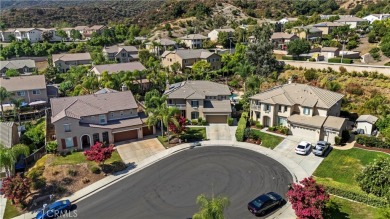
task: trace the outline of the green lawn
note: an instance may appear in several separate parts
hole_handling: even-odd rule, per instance
[[[277,136],[262,132],[259,130],[252,129],[253,131],[259,135],[262,143],[261,146],[266,147],[272,149],[274,149],[284,138]]]
[[[21,214],[15,206],[11,205],[11,204],[10,200],[7,200],[4,216],[4,219],[9,219],[20,215]]]
[[[188,143],[189,142],[194,141],[206,140],[207,139],[206,132],[206,128],[202,127],[190,127],[189,129],[188,127],[186,133],[182,134],[180,137],[184,143],[187,138]],[[167,148],[174,146],[174,144],[169,144],[166,136],[162,137],[163,136],[159,136],[157,137],[161,144],[163,144],[164,147]]]
[[[57,156],[51,163],[52,166],[59,165],[72,164],[70,165],[83,163],[90,162],[94,162],[92,161],[87,161],[86,158],[83,154],[83,152],[73,152],[72,154],[64,156]],[[105,164],[109,164],[114,162],[117,161],[122,161],[117,151],[114,151],[112,154],[111,158],[106,161]]]
[[[326,209],[327,216],[324,218],[341,219],[360,219],[358,218],[371,219],[377,218],[380,214],[379,208],[375,208],[361,203],[354,202],[333,196],[332,195],[329,203],[327,203],[327,211]]]

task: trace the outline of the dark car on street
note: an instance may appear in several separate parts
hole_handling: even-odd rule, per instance
[[[327,151],[328,151],[330,147],[330,143],[329,143],[325,141],[318,141],[316,145],[313,150],[313,154],[317,156],[324,156]]]
[[[50,205],[44,209],[41,209],[36,216],[36,219],[42,219],[55,218],[61,215],[62,213],[67,211],[71,209],[71,202],[68,200],[60,200],[62,201],[57,201]]]
[[[283,204],[283,198],[279,195],[273,192],[268,192],[270,193],[263,194],[259,196],[255,199],[252,201],[248,203],[248,210],[253,214],[257,216],[259,215],[263,215],[269,210],[277,206],[279,206]]]

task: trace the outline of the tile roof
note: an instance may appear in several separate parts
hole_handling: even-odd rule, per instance
[[[188,40],[203,39],[208,39],[208,37],[198,34],[191,34],[181,37],[180,38],[180,39],[184,40]]]
[[[88,28],[86,29],[95,30],[99,30],[105,27],[105,25],[94,25]]]
[[[101,65],[97,65],[91,70],[93,71],[98,75],[102,74],[105,71],[109,72],[107,73],[109,74],[116,73],[122,71],[136,71],[134,70],[142,71],[146,69],[140,62],[130,62],[126,63],[121,63],[111,64]]]
[[[324,128],[328,128],[339,131],[340,130],[341,130],[343,126],[346,121],[346,119],[344,118],[332,116],[328,116],[324,124],[323,125]]]
[[[357,122],[367,122],[371,124],[375,124],[378,119],[377,117],[370,115],[361,115],[361,117],[360,115],[356,121]]]
[[[87,26],[78,26],[74,27],[75,30],[79,30],[80,32],[80,30],[84,30],[90,27]]]
[[[176,45],[176,42],[172,40],[164,38],[160,39],[155,40],[155,42],[156,42],[163,46],[169,46]]]
[[[30,68],[36,68],[35,61],[31,59],[26,59],[24,60],[14,60],[4,61],[0,61],[0,67],[2,70],[5,66],[8,69],[20,69],[26,66]]]
[[[204,103],[203,113],[211,113],[222,112],[231,113],[232,111],[230,100],[205,100]]]
[[[125,119],[111,120],[106,123],[108,124],[102,124],[84,123],[80,123],[80,126],[82,126],[94,128],[113,129],[121,128],[138,125],[142,125],[143,123],[143,122],[139,116],[136,117]]]
[[[282,32],[275,32],[271,35],[271,39],[290,39],[295,36],[296,38],[297,36],[293,34],[290,34]]]
[[[112,89],[108,88],[104,88],[94,93],[95,94],[99,94],[112,93],[119,92],[119,91]]]
[[[117,111],[137,108],[138,107],[136,102],[131,91],[127,91],[123,92],[117,92],[101,94],[96,94],[79,96],[58,98],[51,98],[52,122],[55,122],[65,117],[69,117],[79,119],[82,117],[87,116],[103,114],[106,114],[113,111]]]
[[[26,32],[31,31],[37,29],[38,30],[40,29],[34,28],[16,28],[15,31],[24,32]]]
[[[235,30],[231,28],[223,28],[219,29],[214,29],[218,32],[235,32]]]
[[[214,54],[218,55],[219,56],[218,54],[211,52],[207,50],[199,49],[177,49],[179,50],[169,51],[165,51],[161,56],[161,57],[165,57],[169,54],[175,54],[181,58],[184,59],[193,59],[200,58],[205,59]]]
[[[340,18],[339,20],[336,20],[336,22],[358,22],[367,21],[363,19],[358,17],[353,16],[349,16],[349,17]]]
[[[321,52],[334,52],[338,50],[341,50],[337,47],[322,47],[321,50]]]
[[[294,29],[301,30],[301,29],[306,30],[308,29],[310,33],[323,32],[323,31],[313,26],[309,25],[307,26],[300,26],[294,27]]]
[[[320,23],[315,24],[312,26],[317,27],[335,27],[342,26],[345,24],[342,24],[334,22],[322,22]]]
[[[322,108],[330,108],[340,100],[341,100],[344,95],[334,92],[327,90],[304,84],[298,84],[294,83],[292,84],[286,84],[272,88],[270,89],[255,95],[250,98],[251,99],[274,104],[289,105],[297,104],[310,107],[315,106]]]
[[[11,33],[15,32],[16,29],[14,28],[9,28],[5,30],[1,30],[0,32],[7,33]]]
[[[326,117],[320,116],[303,116],[295,114],[287,118],[288,122],[292,123],[293,124],[306,126],[318,128],[322,128],[323,125],[326,119]]]
[[[52,56],[53,62],[58,61],[56,60],[69,61],[88,60],[92,60],[90,54],[88,53],[66,53],[64,54],[53,54]]]
[[[132,46],[122,46],[115,45],[108,47],[104,47],[103,50],[104,51],[108,53],[118,53],[122,50],[124,49],[125,51],[130,52],[136,52],[139,50],[136,47]]]
[[[31,75],[29,76],[21,76],[6,78],[0,78],[0,82],[1,86],[7,89],[7,91],[14,92],[14,91],[27,90],[42,89],[46,89],[46,84],[44,75]]]
[[[215,82],[198,80],[199,81],[186,81],[170,85],[170,89],[166,90],[164,94],[169,96],[167,98],[176,99],[205,99],[206,96],[229,95],[232,94],[231,93],[227,85],[216,83]]]

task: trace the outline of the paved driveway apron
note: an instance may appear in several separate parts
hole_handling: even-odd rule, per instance
[[[304,139],[291,136],[289,136],[283,140],[274,150],[287,157],[291,159],[302,167],[306,170],[308,174],[312,175],[313,173],[316,169],[321,163],[324,158],[322,157],[318,157],[313,154],[312,155],[312,149],[308,155],[299,155],[295,153],[295,148],[298,144],[300,141],[304,141]],[[314,144],[317,142],[312,142],[310,143]]]
[[[232,140],[232,136],[230,132],[231,129],[230,128],[227,124],[210,124],[207,128],[206,126],[207,137],[211,140]]]
[[[165,149],[161,143],[156,139],[158,138],[151,138],[153,139],[148,139],[131,142],[125,142],[117,144],[116,148],[122,159],[125,163],[137,163],[148,157],[149,157]]]

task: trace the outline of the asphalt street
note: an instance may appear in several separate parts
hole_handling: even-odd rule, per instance
[[[177,218],[182,219],[190,218],[198,209],[196,198],[199,194],[228,196],[230,204],[227,210],[225,216],[232,219],[245,218],[255,218],[247,209],[247,203],[262,193],[273,191],[283,196],[287,192],[288,184],[292,182],[292,177],[286,168],[276,161],[264,155],[243,149],[228,147],[208,147],[191,149],[178,153],[160,161],[136,173],[77,203],[77,218],[94,219],[98,218],[127,219]]]

